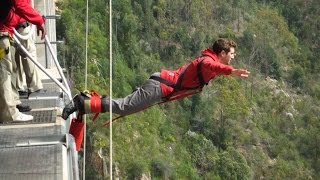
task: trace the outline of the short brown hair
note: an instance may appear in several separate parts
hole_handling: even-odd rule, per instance
[[[218,38],[220,39],[216,40],[212,46],[212,51],[213,51],[217,54],[218,54],[222,51],[224,50],[227,54],[229,52],[231,47],[236,48],[237,46],[237,44],[233,41],[229,39],[223,38]]]

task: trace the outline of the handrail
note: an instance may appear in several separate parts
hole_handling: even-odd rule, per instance
[[[55,64],[57,68],[63,83],[65,84],[64,88],[62,87],[55,81],[59,86],[68,96],[69,100],[71,100],[72,99],[70,87],[69,88],[68,84],[57,59],[57,57],[53,50],[52,46],[47,35],[45,35],[45,44],[47,45],[52,56]],[[14,29],[14,38],[15,40],[19,45],[32,61],[34,63],[50,78],[53,80],[53,78],[45,71],[43,67],[40,67],[41,65],[33,59],[30,55],[30,53],[28,56],[28,51],[22,46],[20,42],[15,36],[23,40],[27,40],[32,36],[34,31],[35,31],[35,25],[31,24],[31,29],[27,35],[22,35]],[[64,89],[65,88],[67,89]]]
[[[18,38],[14,35],[13,37],[15,41],[24,52],[31,61],[40,69],[51,79],[68,95],[69,100],[73,99],[72,98],[70,91],[68,91],[68,89],[61,83],[56,79],[50,75],[40,63],[35,60],[34,59],[31,55],[25,48],[21,43]]]
[[[72,97],[70,88],[63,73],[59,63],[58,62],[57,57],[53,51],[52,45],[51,44],[49,40],[47,34],[45,37],[45,44],[47,44],[49,48],[49,50],[54,60],[54,62],[62,79],[62,82],[65,84],[60,83],[57,79],[50,75],[42,65],[31,56],[31,55],[21,43],[17,37],[21,37],[21,39],[26,40],[27,37],[30,37],[30,34],[32,34],[31,30],[28,35],[24,36],[23,36],[20,34],[14,29],[14,35],[13,37],[15,41],[18,45],[32,62],[44,73],[52,80],[61,88],[63,92],[65,92],[68,98],[68,100],[72,102]],[[70,119],[76,118],[76,114],[74,113],[73,112],[70,116]],[[69,121],[67,124],[67,126],[69,126],[71,122],[70,120]]]
[[[49,40],[47,34],[45,37],[45,41],[49,48],[49,50],[53,58],[55,64],[62,79],[62,81],[65,85],[67,89],[70,94],[69,99],[70,100],[72,99],[70,87],[69,87],[65,77],[62,71],[62,68],[61,68],[57,59],[57,57],[53,50],[52,46]]]

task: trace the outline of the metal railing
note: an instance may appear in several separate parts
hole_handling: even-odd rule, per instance
[[[15,42],[23,51],[28,58],[28,60],[30,60],[45,74],[66,94],[69,101],[72,101],[71,91],[68,83],[60,65],[58,61],[56,53],[55,53],[47,35],[45,37],[45,44],[48,48],[51,54],[62,81],[62,83],[58,81],[55,77],[48,72],[45,67],[44,67],[36,60],[35,59],[21,43],[19,39],[23,40],[27,40],[32,37],[32,36],[35,31],[35,25],[31,25],[31,29],[29,33],[30,34],[24,35],[24,36],[20,34],[14,29],[14,33],[15,33],[13,37]],[[67,136],[67,138],[66,142],[64,142],[67,148],[67,165],[68,163],[67,171],[63,171],[68,173],[68,178],[71,180],[78,180],[79,178],[78,159],[78,155],[75,147],[75,143],[73,137],[70,137],[73,135],[71,135],[66,132]],[[76,116],[74,112],[70,117],[68,121],[66,121],[66,125],[67,125],[66,129],[68,130],[70,125],[70,119],[71,119]],[[56,142],[37,142],[36,146],[37,145],[41,145],[41,143],[47,144],[58,143]],[[64,143],[61,141],[57,142],[60,143]],[[45,56],[45,57],[47,61],[47,56]]]
[[[15,41],[15,42],[23,51],[32,62],[44,73],[60,87],[67,95],[69,100],[71,100],[72,99],[71,92],[70,88],[62,71],[62,69],[57,59],[57,57],[53,50],[52,46],[49,40],[47,34],[45,37],[45,44],[47,45],[52,56],[55,64],[62,79],[62,83],[61,83],[55,78],[47,72],[45,68],[37,61],[36,61],[21,43],[19,39],[26,40],[29,38],[31,38],[32,34],[35,30],[35,26],[33,25],[31,25],[31,30],[29,34],[24,36],[20,35],[14,28],[15,35],[13,37]]]

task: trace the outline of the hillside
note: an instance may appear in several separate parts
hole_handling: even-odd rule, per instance
[[[320,176],[320,101],[320,74],[319,45],[320,3],[316,0],[274,0],[270,1],[258,0],[201,0],[122,0],[113,2],[113,96],[122,98],[140,85],[153,73],[163,68],[174,69],[196,57],[218,37],[232,38],[238,43],[237,56],[233,66],[247,68],[252,72],[248,80],[231,77],[220,77],[211,82],[202,93],[192,97],[158,106],[117,121],[113,126],[114,176],[124,179],[315,179]],[[58,38],[65,39],[65,45],[60,46],[60,59],[64,60],[75,93],[84,89],[85,57],[85,28],[86,0],[60,0],[58,6],[62,17],[57,26]],[[109,16],[108,1],[102,0],[89,1],[88,72],[88,88],[97,90],[101,94],[108,94],[109,72]],[[109,128],[101,129],[93,128],[88,121],[86,179],[106,179],[108,175],[108,166],[109,150]],[[98,123],[102,123],[109,115],[105,114],[99,116]],[[104,157],[102,160],[97,152]]]

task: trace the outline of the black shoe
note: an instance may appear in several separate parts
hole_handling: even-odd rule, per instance
[[[31,110],[30,106],[21,104],[17,105],[16,104],[16,108],[20,111],[18,112],[27,112],[31,111]]]
[[[28,94],[28,92],[26,91],[18,91],[19,95],[22,96],[27,96]]]
[[[19,95],[19,97],[25,99],[23,98],[28,98],[29,94],[27,91],[18,91]]]
[[[62,118],[65,120],[67,120],[67,119],[69,116],[71,114],[77,110],[75,106],[74,106],[72,101],[64,107],[62,114]]]
[[[85,114],[84,104],[84,100],[86,99],[90,99],[87,96],[81,93],[82,94],[77,94],[70,103],[65,106],[62,113],[62,118],[66,120],[70,115],[71,114],[76,111],[81,114]]]

